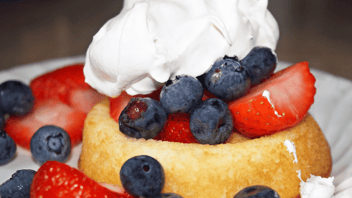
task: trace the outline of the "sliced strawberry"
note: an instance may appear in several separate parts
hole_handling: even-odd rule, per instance
[[[172,142],[191,143],[198,143],[191,132],[189,124],[190,116],[188,113],[176,113],[168,115],[168,118],[162,130],[154,139]]]
[[[125,192],[119,192],[113,191],[101,185],[95,181],[89,178],[78,170],[67,165],[66,164],[54,161],[48,161],[41,166],[38,170],[34,176],[31,186],[30,193],[30,198],[44,198],[48,197],[52,198],[65,197],[75,197],[86,198],[90,197],[119,198],[132,198],[134,197]]]
[[[34,133],[41,127],[45,125],[55,125],[60,127],[64,129],[70,135],[72,147],[77,144],[82,140],[82,132],[86,113],[82,111],[76,110],[68,105],[61,102],[57,100],[40,100],[35,102],[34,106],[31,112],[25,116],[19,117],[11,116],[7,121],[5,126],[5,130],[14,140],[19,146],[29,149],[30,147],[30,140]]]
[[[94,105],[102,100],[105,96],[92,89],[75,89],[77,90],[73,90],[69,96],[69,104],[72,108],[88,113]]]
[[[124,108],[126,107],[131,98],[133,98],[133,96],[128,95],[124,90],[118,97],[114,98],[110,98],[110,115],[117,123],[119,118],[119,117]]]
[[[85,78],[83,72],[83,64],[78,64],[64,67],[37,77],[30,84],[35,100],[35,104],[31,113],[21,117],[10,117],[5,126],[7,132],[14,140],[17,144],[25,148],[29,149],[30,140],[33,134],[41,127],[45,125],[55,125],[61,127],[67,131],[70,136],[72,145],[73,146],[79,143],[82,139],[82,133],[84,122],[86,115],[92,107],[104,97],[92,88],[85,82]]]
[[[250,89],[249,93],[238,99],[229,103],[229,108],[234,116],[234,127],[241,133],[250,137],[258,137],[264,135],[269,135],[293,126],[300,122],[304,117],[313,103],[316,90],[314,86],[315,80],[314,76],[310,72],[308,62],[301,62],[276,73],[266,81]]]
[[[83,72],[83,64],[77,64],[64,67],[53,71],[40,76],[31,81],[30,86],[32,90],[34,96],[36,100],[56,99],[61,101],[66,104],[84,111],[87,112],[98,102],[104,97],[92,88],[85,82],[85,78]]]
[[[128,95],[124,90],[118,97],[114,98],[110,98],[110,115],[117,123],[119,118],[119,117],[124,108],[126,107],[131,98],[136,97],[149,97],[155,100],[159,101],[160,94],[161,90],[161,88],[160,88],[155,91],[149,94],[145,95],[136,95],[134,96]]]
[[[217,97],[208,91],[209,90],[204,89],[203,92],[202,101],[206,100],[210,98],[219,98]]]

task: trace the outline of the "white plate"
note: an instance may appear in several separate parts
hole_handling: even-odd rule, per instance
[[[318,70],[312,69],[312,72],[317,80],[316,84],[317,90],[315,101],[310,110],[310,112],[322,129],[326,136],[330,144],[333,158],[333,167],[332,174],[335,178],[334,183],[336,185],[342,181],[352,176],[352,149],[351,145],[352,141],[352,82],[348,80],[331,75]],[[0,83],[7,80],[16,79],[28,84],[30,80],[38,75],[62,66],[79,62],[84,62],[84,56],[71,57],[46,61],[20,66],[0,72]],[[34,162],[29,151],[22,149],[18,147],[17,155],[11,162],[0,167],[0,184],[9,179],[16,170],[23,169],[30,169],[37,170],[40,166]],[[81,149],[81,144],[73,149],[73,153],[67,164],[76,168]],[[277,71],[290,65],[289,63],[280,62],[278,66]]]

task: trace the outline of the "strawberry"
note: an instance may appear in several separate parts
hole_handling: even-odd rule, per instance
[[[206,100],[210,98],[219,98],[217,97],[208,91],[209,90],[204,89],[203,92],[202,101]]]
[[[130,100],[130,99],[134,97],[129,95],[124,91],[117,97],[115,98],[110,98],[109,103],[110,101],[110,115],[117,123],[119,118],[119,117],[124,108],[126,107]]]
[[[257,137],[271,134],[286,129],[295,125],[301,121],[307,113],[314,100],[314,96],[316,92],[316,88],[314,86],[315,80],[314,76],[310,73],[309,67],[307,62],[301,62],[287,68],[276,73],[266,81],[250,89],[249,93],[242,97],[229,103],[229,108],[233,114],[234,122],[234,127],[241,133],[250,137]]]
[[[36,100],[56,99],[74,108],[88,112],[93,107],[95,103],[99,102],[103,97],[102,95],[97,92],[86,83],[85,82],[85,78],[83,72],[83,64],[77,64],[64,67],[40,76],[31,81],[30,87]]]
[[[110,115],[117,123],[119,118],[119,117],[124,108],[126,107],[131,98],[136,97],[149,97],[155,100],[159,101],[160,93],[161,92],[161,88],[160,88],[155,91],[149,94],[145,95],[136,95],[134,96],[128,95],[124,90],[118,97],[114,98],[110,98]]]
[[[30,140],[33,134],[41,127],[45,125],[55,125],[64,129],[70,135],[72,146],[78,144],[82,139],[82,133],[84,122],[86,115],[92,107],[104,97],[84,82],[83,64],[77,64],[75,65],[67,66],[39,76],[30,82],[30,86],[35,99],[35,103],[31,112],[25,116],[17,117],[11,116],[7,121],[5,127],[7,132],[19,146],[29,149]]]
[[[14,140],[19,146],[29,149],[30,147],[30,142],[31,138],[36,131],[41,127],[45,125],[55,125],[60,127],[64,129],[70,135],[72,147],[77,144],[82,140],[82,131],[86,114],[85,112],[75,109],[57,100],[40,100],[35,102],[34,107],[30,113],[24,116],[20,117],[11,116],[7,121],[5,126],[5,130]]]
[[[172,142],[191,143],[198,143],[191,132],[189,124],[190,116],[188,113],[172,113],[174,114],[169,114],[168,117],[167,121],[166,121],[162,130],[154,139]]]
[[[38,170],[34,176],[31,186],[30,193],[30,198],[39,198],[72,197],[77,197],[84,198],[93,197],[130,198],[134,198],[124,191],[120,192],[109,190],[111,189],[106,188],[95,181],[89,178],[78,170],[67,165],[66,164],[54,161],[46,161]]]

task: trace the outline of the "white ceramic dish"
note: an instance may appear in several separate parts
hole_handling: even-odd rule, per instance
[[[318,70],[312,69],[312,72],[317,79],[316,84],[317,92],[315,97],[315,101],[310,110],[310,112],[322,129],[326,136],[330,144],[333,158],[333,170],[331,175],[335,177],[334,184],[339,184],[344,180],[352,176],[352,87],[352,82],[348,80],[331,75]],[[79,62],[84,62],[84,56],[71,57],[51,60],[15,67],[9,70],[0,71],[0,83],[7,80],[16,79],[28,84],[30,80],[38,75],[62,66]],[[32,159],[30,152],[18,147],[16,157],[8,164],[0,166],[0,185],[8,179],[16,170],[23,169],[31,169],[36,170],[40,167]],[[81,149],[81,144],[73,149],[72,155],[67,163],[73,167],[77,167],[77,164]],[[279,62],[277,71],[290,65],[289,63]]]

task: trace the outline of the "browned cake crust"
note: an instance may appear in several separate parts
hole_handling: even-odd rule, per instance
[[[310,174],[325,177],[329,176],[332,166],[332,160],[328,143],[315,120],[309,115],[299,124],[293,128],[270,136],[249,140],[237,134],[233,136],[229,143],[216,145],[186,144],[171,142],[130,138],[119,132],[118,125],[109,115],[109,100],[103,100],[92,109],[86,118],[83,136],[83,144],[79,167],[85,174],[97,181],[121,186],[119,175],[120,168],[127,159],[137,155],[149,155],[157,159],[162,165],[165,171],[165,186],[163,192],[174,192],[186,198],[203,198],[207,197],[222,198],[232,198],[239,190],[251,185],[267,185],[276,190],[282,198],[291,198],[299,195],[299,185],[300,181],[297,171],[301,171],[302,180],[309,178]],[[294,155],[290,153],[284,144],[285,140],[289,140],[295,144],[297,153],[298,163],[294,163]]]

